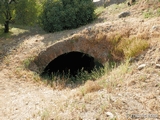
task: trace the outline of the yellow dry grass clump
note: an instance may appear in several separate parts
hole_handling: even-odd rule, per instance
[[[119,61],[130,58],[130,57],[134,57],[138,55],[148,48],[149,46],[149,42],[147,40],[149,39],[148,34],[141,33],[136,36],[132,37],[130,34],[130,29],[128,28],[123,29],[125,30],[118,31],[108,32],[110,33],[105,32],[102,28],[102,30],[98,29],[94,29],[88,33],[85,31],[84,30],[82,35],[85,36],[86,40],[91,41],[92,41],[91,44],[100,44],[104,45],[109,52],[111,58],[108,59],[112,60]]]
[[[86,95],[85,94],[97,91],[103,88],[98,82],[90,80],[87,80],[85,84],[83,84],[85,85],[81,87],[78,92],[77,95],[82,96]]]

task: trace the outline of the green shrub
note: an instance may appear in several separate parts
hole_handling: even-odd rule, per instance
[[[43,11],[41,15],[40,16],[40,23],[43,29],[48,32],[53,32],[68,29],[76,28],[82,25],[84,25],[90,22],[95,18],[94,15],[94,11],[95,7],[92,1],[93,0],[48,0],[44,3],[43,7]]]

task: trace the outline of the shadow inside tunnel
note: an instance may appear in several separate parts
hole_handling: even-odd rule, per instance
[[[53,60],[46,66],[44,70],[40,75],[40,76],[44,78],[48,78],[48,80],[54,80],[56,76],[57,79],[57,75],[60,79],[65,78],[70,80],[66,82],[71,82],[84,81],[90,78],[92,78],[91,75],[96,74],[95,71],[97,72],[105,68],[104,67],[104,66],[93,57],[87,54],[81,52],[73,51],[71,52],[65,53],[59,56]]]

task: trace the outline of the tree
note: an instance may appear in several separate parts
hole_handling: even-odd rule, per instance
[[[15,23],[17,24],[28,25],[32,25],[36,22],[37,22],[38,11],[37,10],[37,0],[19,0],[18,3],[17,5],[16,3],[15,14]]]
[[[1,22],[4,26],[4,32],[7,33],[9,32],[9,22],[11,21],[14,8],[14,5],[12,5],[16,3],[16,1],[14,0],[1,0],[0,3],[0,16],[1,14],[0,19],[0,24]]]
[[[9,23],[13,20],[14,20],[16,24],[30,25],[34,24],[37,20],[38,16],[37,18],[37,7],[36,9],[37,5],[36,4],[37,0],[0,0],[0,23],[4,25],[4,32],[7,33],[9,32]]]
[[[48,32],[53,32],[68,29],[76,28],[82,25],[84,25],[90,22],[95,19],[94,12],[95,7],[94,5],[92,1],[93,0],[46,0],[46,1],[43,6],[43,11],[40,17],[40,22],[43,29]]]

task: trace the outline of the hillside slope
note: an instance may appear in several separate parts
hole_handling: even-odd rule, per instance
[[[96,21],[91,24],[81,27],[77,29],[53,33],[47,34],[38,32],[34,34],[27,33],[27,34],[9,38],[2,38],[0,41],[0,110],[0,119],[3,120],[102,120],[107,119],[128,120],[136,118],[138,120],[144,119],[149,120],[160,119],[160,25],[159,8],[160,2],[153,0],[148,1],[143,0],[130,7],[128,7],[125,3],[117,5],[112,5],[106,8]],[[25,68],[32,57],[37,55],[43,50],[57,41],[62,40],[72,35],[80,32],[85,33],[86,28],[90,27],[90,26],[99,31],[101,29],[107,29],[109,33],[115,32],[119,33],[123,33],[123,31],[129,31],[129,38],[137,37],[145,40],[150,43],[150,47],[134,58],[132,58],[130,62],[125,62],[114,68],[107,74],[106,74],[96,81],[89,80],[85,83],[75,88],[70,87],[71,85],[64,87],[63,83],[59,83],[60,85],[52,87],[46,83],[42,82],[40,77],[35,73]],[[122,18],[118,18],[120,12],[130,11],[130,16]]]

